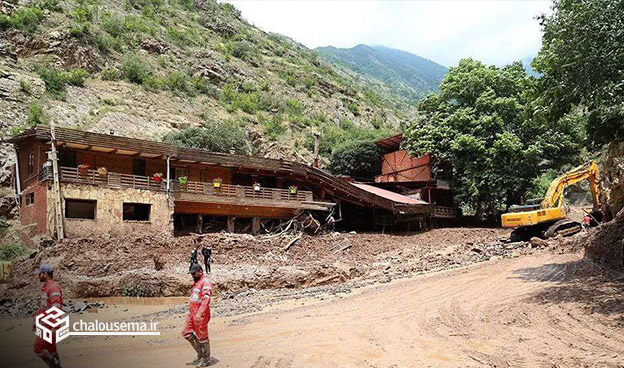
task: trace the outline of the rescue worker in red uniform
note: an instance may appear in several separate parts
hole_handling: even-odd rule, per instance
[[[210,301],[212,294],[212,287],[208,278],[204,276],[203,269],[199,264],[195,263],[191,267],[189,272],[192,276],[194,281],[189,302],[189,312],[186,317],[185,325],[182,334],[190,343],[197,353],[197,358],[193,361],[186,364],[188,365],[195,365],[198,367],[206,367],[210,365],[210,346],[208,332],[208,323],[210,319]]]
[[[36,316],[40,315],[53,306],[62,309],[62,291],[60,287],[53,278],[53,267],[50,265],[43,264],[35,273],[43,284],[40,303],[37,311]],[[38,356],[51,368],[61,368],[60,359],[56,347],[56,341],[49,343],[37,335],[34,345],[34,353]],[[35,325],[33,322],[33,332],[35,329]]]

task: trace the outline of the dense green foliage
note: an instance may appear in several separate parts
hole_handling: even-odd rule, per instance
[[[405,146],[416,153],[429,153],[440,162],[450,163],[453,168],[458,200],[464,205],[470,206],[478,213],[494,213],[504,204],[517,203],[532,185],[534,178],[549,168],[556,168],[576,158],[583,137],[577,121],[567,120],[552,124],[541,119],[534,119],[532,111],[535,78],[527,75],[519,61],[503,68],[490,67],[471,59],[465,59],[451,69],[441,84],[439,93],[430,95],[419,103],[420,119],[405,130]]]
[[[170,133],[163,137],[163,141],[185,147],[204,149],[213,152],[228,153],[232,150],[238,154],[250,154],[250,146],[245,133],[237,124],[227,121],[222,122],[215,122],[207,124],[205,127],[191,127]]]
[[[381,46],[370,47],[365,45],[359,45],[349,49],[341,49],[333,47],[322,47],[316,49],[325,59],[350,69],[358,73],[384,82],[387,88],[395,94],[404,98],[411,103],[415,103],[427,94],[437,90],[444,75],[448,72],[447,68],[431,61],[410,53]]]
[[[560,0],[555,3],[553,15],[542,17],[544,33],[542,49],[533,63],[534,68],[543,75],[539,84],[540,99],[539,104],[543,109],[544,118],[549,120],[576,119],[586,125],[589,144],[595,147],[615,139],[624,139],[624,0]]]
[[[337,174],[349,175],[358,179],[363,179],[372,180],[374,176],[379,174],[381,167],[381,149],[375,145],[373,141],[367,140],[361,140],[359,141],[350,141],[340,144],[333,149],[331,156],[329,169],[332,173]]]

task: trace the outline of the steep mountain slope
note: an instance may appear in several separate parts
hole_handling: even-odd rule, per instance
[[[365,88],[349,74],[319,59],[315,52],[281,35],[267,33],[247,23],[233,6],[210,0],[41,0],[27,3],[16,0],[2,0],[0,4],[0,122],[4,136],[32,124],[54,121],[59,125],[101,132],[113,131],[122,135],[158,139],[168,132],[188,126],[210,126],[212,122],[228,120],[244,129],[254,149],[253,154],[308,162],[311,158],[312,132],[321,131],[327,143],[321,153],[327,156],[333,144],[355,137],[386,135],[413,114],[412,108],[393,96],[380,96]]]
[[[385,89],[390,94],[396,94],[403,97],[408,103],[413,103],[430,92],[437,91],[439,83],[448,71],[446,67],[416,55],[403,51],[381,46],[358,45],[352,48],[346,49],[331,47],[320,47],[315,50],[321,54],[327,60],[370,78],[381,81],[383,85],[378,87]]]

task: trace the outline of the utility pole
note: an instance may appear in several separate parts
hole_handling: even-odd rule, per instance
[[[55,221],[57,237],[57,240],[62,240],[64,237],[64,232],[63,217],[60,187],[58,159],[56,145],[55,125],[53,119],[51,122],[51,151],[49,157],[52,161],[53,175],[53,195],[55,199]]]

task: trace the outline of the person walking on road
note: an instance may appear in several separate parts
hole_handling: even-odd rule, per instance
[[[41,292],[41,298],[36,315],[44,314],[49,308],[56,307],[62,310],[62,291],[60,287],[53,278],[53,266],[44,264],[35,271],[43,285]],[[41,337],[37,335],[34,345],[34,353],[38,356],[51,368],[61,368],[60,359],[56,347],[56,340],[51,343],[46,341]],[[33,331],[35,331],[35,324],[33,321]]]
[[[211,356],[210,351],[210,345],[208,333],[208,323],[210,319],[210,301],[213,291],[209,280],[204,275],[202,266],[194,262],[189,271],[194,281],[189,302],[189,312],[186,317],[186,320],[182,334],[185,339],[190,343],[197,353],[197,358],[193,361],[186,364],[188,365],[195,365],[198,367],[206,367],[210,365]]]

